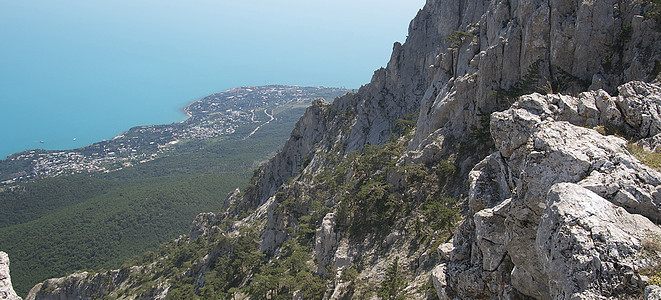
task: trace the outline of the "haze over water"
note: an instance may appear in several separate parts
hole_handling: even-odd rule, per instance
[[[424,4],[424,0],[339,0],[333,1],[299,0],[276,1],[270,0],[235,1],[217,0],[174,1],[152,0],[63,0],[57,1],[35,0],[26,1],[0,0],[0,160],[9,154],[35,148],[56,149],[72,149],[113,137],[134,126],[178,122],[187,118],[180,109],[193,101],[209,94],[240,86],[275,84],[356,88],[370,80],[374,70],[387,64],[394,41],[405,42],[409,22]]]

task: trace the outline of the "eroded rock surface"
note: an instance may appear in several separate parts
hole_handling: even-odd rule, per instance
[[[11,283],[10,270],[9,268],[10,264],[8,255],[4,252],[0,252],[0,299],[17,300],[21,299],[15,292]]]
[[[647,138],[657,133],[650,129],[660,118],[653,114],[643,122],[622,122],[630,115],[645,115],[648,108],[654,106],[661,92],[658,86],[641,82],[631,82],[620,87],[620,96],[612,97],[603,90],[584,93],[577,96],[531,94],[522,97],[508,110],[491,114],[491,133],[498,151],[475,166],[470,176],[471,190],[468,204],[473,214],[456,233],[454,258],[448,265],[448,293],[464,298],[487,294],[493,297],[521,294],[540,299],[590,299],[641,294],[646,284],[638,272],[658,263],[658,253],[643,249],[644,244],[655,240],[661,232],[653,222],[661,218],[661,173],[639,162],[627,149],[627,141],[612,135],[602,135],[591,127],[616,127],[635,138]],[[467,282],[466,274],[474,274],[474,280],[487,282],[484,286],[471,287]],[[494,273],[510,280],[503,284],[494,281]]]
[[[648,266],[644,245],[656,236],[661,235],[661,229],[645,217],[629,213],[596,194],[576,184],[568,183],[560,183],[552,186],[547,197],[547,208],[542,216],[536,237],[536,250],[548,279],[550,295],[555,299],[591,299],[635,294],[640,287],[636,271]]]

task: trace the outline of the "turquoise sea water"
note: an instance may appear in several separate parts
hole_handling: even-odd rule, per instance
[[[328,86],[356,88],[369,81],[374,70],[387,64],[394,41],[404,41],[409,23],[425,0],[339,0],[333,1],[299,0],[280,1],[264,0],[240,1],[212,0],[179,1],[149,0],[58,0],[0,0],[0,159],[11,153],[37,148],[52,149],[71,149],[113,137],[133,126],[178,122],[186,119],[181,110],[186,104],[206,95],[239,86],[274,84]]]

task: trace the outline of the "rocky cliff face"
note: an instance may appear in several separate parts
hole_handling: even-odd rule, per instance
[[[652,83],[661,69],[659,6],[649,1],[487,0],[429,0],[410,25],[407,43],[395,45],[388,67],[375,72],[372,82],[353,94],[336,99],[332,104],[316,101],[301,118],[283,150],[257,171],[250,186],[229,196],[225,212],[199,216],[189,237],[173,242],[173,251],[139,268],[154,280],[145,283],[140,275],[90,274],[33,288],[34,298],[48,298],[80,286],[76,293],[103,290],[105,294],[132,298],[191,292],[197,295],[309,298],[384,298],[401,296],[412,299],[439,298],[586,299],[641,297],[658,293],[649,283],[659,263],[661,231],[655,223],[661,216],[661,173],[639,161],[632,152],[658,150],[661,139],[661,89]],[[220,263],[237,267],[229,275],[217,268]],[[103,277],[95,287],[81,284]],[[463,221],[458,222],[455,208],[463,211]],[[610,134],[628,137],[634,144]]]
[[[17,300],[22,299],[17,295],[13,289],[10,276],[9,265],[9,260],[8,255],[4,252],[0,252],[0,299]]]
[[[558,92],[573,93],[597,89],[614,92],[618,85],[632,80],[651,79],[657,75],[652,71],[659,58],[659,41],[648,37],[658,37],[655,20],[646,19],[643,1],[570,1],[561,0],[543,1],[428,1],[426,8],[434,9],[436,16],[443,17],[432,26],[442,38],[435,52],[436,60],[427,67],[433,77],[422,99],[416,135],[409,149],[419,151],[424,159],[447,155],[457,140],[465,139],[472,126],[478,126],[482,116],[508,108],[517,96],[534,92]],[[412,27],[419,23],[428,24],[432,19],[414,20]]]
[[[634,115],[649,116],[646,110],[633,111],[635,107],[658,106],[661,102],[661,88],[636,81],[619,87],[619,97],[612,97],[603,90],[583,93],[577,97],[533,94],[521,97],[510,109],[491,115],[491,131],[498,151],[483,160],[470,173],[469,216],[454,236],[455,249],[447,266],[447,293],[465,298],[487,295],[509,298],[518,293],[541,299],[620,297],[634,294],[648,283],[640,275],[640,271],[653,266],[658,255],[651,245],[658,243],[659,227],[649,220],[657,221],[659,216],[661,173],[642,164],[627,151],[627,141],[611,135],[605,136],[590,128],[618,127],[640,138],[649,138],[649,127],[659,119],[647,118],[647,122],[636,122]]]

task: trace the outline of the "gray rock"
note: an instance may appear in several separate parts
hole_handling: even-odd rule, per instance
[[[437,253],[439,256],[441,261],[449,261],[451,257],[451,254],[454,248],[453,244],[451,243],[442,243],[437,249]]]
[[[288,220],[288,216],[284,214],[283,210],[279,208],[279,204],[276,200],[276,196],[274,195],[267,200],[259,209],[266,209],[267,215],[265,227],[261,235],[262,244],[261,249],[262,252],[275,252],[278,248],[287,238],[287,233],[285,232],[286,220]]]
[[[660,300],[661,298],[661,287],[660,287],[656,285],[650,285],[645,288],[645,300]]]
[[[616,99],[618,106],[621,107],[625,122],[631,132],[638,138],[642,138],[653,137],[661,132],[661,95],[660,88],[654,85],[641,82],[633,82],[622,85],[618,88],[620,95]]]
[[[317,229],[315,237],[315,253],[318,263],[318,272],[322,273],[332,259],[336,249],[338,241],[337,240],[337,235],[335,232],[335,222],[333,213],[328,213],[323,219],[321,226]]]
[[[417,133],[410,149],[421,151],[430,142],[426,137],[440,128],[452,136],[459,137],[466,134],[470,125],[478,125],[479,115],[507,108],[507,99],[495,99],[490,93],[497,89],[508,90],[530,71],[530,66],[539,61],[538,76],[542,78],[527,89],[532,92],[541,90],[554,80],[561,92],[576,93],[602,89],[612,94],[620,84],[633,80],[644,80],[661,53],[651,50],[661,48],[660,42],[651,37],[659,37],[659,32],[653,29],[654,20],[645,20],[641,5],[633,1],[620,2],[612,0],[593,2],[560,0],[542,1],[438,1],[429,1],[441,11],[453,12],[459,16],[443,16],[449,18],[436,26],[437,19],[427,20],[427,24],[434,24],[446,38],[452,30],[474,34],[475,38],[465,41],[455,48],[441,44],[435,56],[444,62],[446,57],[452,57],[453,64],[433,63],[438,69],[422,99]],[[579,97],[577,102],[566,102],[567,108],[577,113],[573,116],[587,118],[593,123],[605,118],[615,122],[617,118],[615,106],[608,102],[610,109],[599,109],[599,118],[594,117],[602,103]],[[618,33],[622,31],[625,24],[631,24],[631,36],[629,40],[617,40]],[[605,45],[612,45],[624,42],[622,56],[613,55],[613,50]],[[611,65],[604,67],[606,59],[610,57]],[[618,71],[615,65],[623,67]]]
[[[17,300],[21,299],[15,292],[11,283],[10,270],[9,268],[10,264],[8,255],[4,252],[0,252],[0,299]]]
[[[511,181],[511,177],[508,173],[508,168],[504,164],[504,160],[498,151],[486,158],[481,162],[477,164],[469,174],[470,189],[469,192],[469,208],[473,214],[485,208],[492,208],[503,200],[511,197],[511,192],[510,187]]]
[[[661,134],[660,134],[655,135],[655,136],[642,139],[636,142],[636,145],[640,147],[644,150],[650,152],[661,153]]]
[[[551,272],[540,262],[545,260],[535,246],[540,236],[539,228],[548,227],[540,223],[549,206],[547,195],[552,186],[559,183],[574,183],[627,214],[640,214],[635,216],[648,222],[661,219],[661,174],[642,164],[626,150],[626,141],[613,136],[604,136],[589,128],[596,125],[611,126],[608,122],[619,122],[625,117],[623,99],[640,99],[639,109],[645,109],[660,93],[654,85],[633,82],[626,85],[631,90],[640,90],[646,97],[633,93],[624,93],[615,100],[603,91],[583,93],[577,97],[534,94],[524,96],[508,110],[491,114],[491,133],[498,151],[477,164],[470,173],[469,208],[473,215],[455,232],[453,258],[448,264],[449,276],[448,288],[461,297],[475,297],[480,289],[500,295],[507,293],[507,288],[488,288],[495,284],[493,274],[501,271],[501,277],[509,278],[513,292],[543,299],[556,297],[558,287],[567,288],[567,282],[557,283],[559,272]],[[628,292],[645,285],[622,271],[613,277],[631,281]],[[486,286],[471,286],[465,283],[466,279],[486,282]],[[628,126],[630,131],[646,133],[645,127]],[[586,288],[581,297],[592,297],[592,289]],[[512,266],[509,270],[499,264],[510,259]],[[638,110],[632,110],[627,114],[635,114]],[[634,253],[641,249],[637,248],[629,252]]]
[[[594,193],[576,184],[562,183],[553,186],[548,193],[548,206],[541,218],[536,241],[536,248],[549,281],[550,294],[554,299],[607,298],[631,294],[636,291],[630,284],[633,271],[649,266],[649,262],[639,255],[643,248],[643,242],[654,235],[661,235],[661,229],[649,220],[639,215],[630,214]]]
[[[446,285],[447,287],[446,278],[446,264],[440,264],[433,269],[431,273],[431,280],[434,287],[436,291],[439,300],[447,300],[452,299],[447,296],[446,291]]]
[[[491,272],[496,271],[503,261],[507,253],[506,249],[505,220],[507,216],[510,202],[506,200],[494,208],[484,209],[475,214],[473,217],[475,225],[476,244],[480,249],[482,254],[483,270]]]
[[[132,267],[128,269],[106,271],[103,273],[87,273],[89,272],[76,273],[60,278],[49,279],[34,286],[30,291],[26,299],[33,300],[85,299],[98,299],[103,298],[105,292],[110,291],[117,288],[126,281],[130,273],[137,273],[143,271],[144,267]],[[167,291],[167,287],[158,286],[148,294],[142,295],[151,299],[164,299]]]
[[[216,214],[212,213],[202,213],[197,215],[192,224],[190,232],[190,239],[191,241],[195,240],[199,236],[208,234],[213,226],[217,224],[220,219]]]

